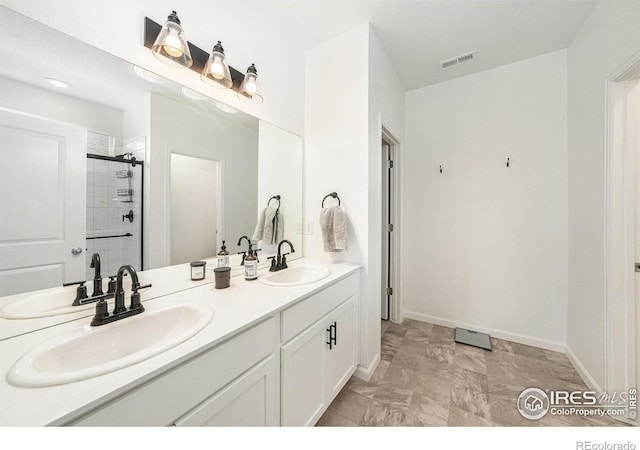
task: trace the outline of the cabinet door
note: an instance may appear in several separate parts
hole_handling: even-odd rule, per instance
[[[330,314],[327,320],[327,327],[334,325],[332,333],[336,341],[330,347],[325,345],[325,383],[326,381],[325,394],[327,403],[330,403],[344,386],[355,371],[356,367],[355,348],[355,301],[353,297]]]
[[[278,400],[278,384],[276,356],[272,355],[237,379],[218,393],[206,400],[200,405],[175,422],[175,426],[279,426],[279,421],[277,404]]]
[[[281,348],[282,367],[281,378],[282,400],[282,426],[305,426],[314,424],[323,412],[325,404],[324,385],[325,350],[327,339],[327,334],[324,322],[320,322],[308,329],[300,335]]]

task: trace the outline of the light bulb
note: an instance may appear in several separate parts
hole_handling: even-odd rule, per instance
[[[216,57],[213,62],[211,66],[211,73],[213,77],[217,79],[221,79],[224,78],[224,67],[219,57]]]
[[[257,91],[257,87],[255,82],[253,79],[249,79],[246,84],[246,90],[247,92],[252,94],[256,92]]]
[[[181,41],[179,37],[172,33],[166,37],[163,47],[165,51],[170,55],[174,57],[179,57],[183,55],[182,47],[181,45]]]

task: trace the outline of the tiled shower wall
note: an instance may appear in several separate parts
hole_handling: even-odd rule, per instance
[[[86,240],[86,278],[91,281],[95,271],[89,267],[93,253],[99,252],[103,279],[116,273],[121,265],[132,264],[137,270],[141,270],[141,232],[142,168],[139,164],[134,167],[126,163],[87,158],[87,238],[120,235],[131,233],[131,237],[118,237]],[[113,140],[103,135],[88,133],[89,153],[113,156],[114,152]],[[134,214],[133,222],[123,218],[131,209]],[[121,177],[130,170],[131,178],[119,178],[116,173],[121,172]],[[129,189],[133,191],[131,197],[122,193]]]

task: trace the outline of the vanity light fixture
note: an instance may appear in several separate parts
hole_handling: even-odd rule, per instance
[[[68,88],[72,86],[68,83],[61,80],[56,79],[52,78],[44,78],[48,83],[55,87],[67,89],[65,88]]]
[[[225,59],[224,49],[221,44],[221,41],[218,41],[209,57],[201,76],[202,81],[212,86],[219,88],[228,88],[232,87],[233,83],[231,76],[230,71]]]
[[[180,67],[192,67],[193,61],[190,50],[178,17],[176,12],[172,11],[157,37],[152,47],[153,54],[159,59],[168,65]]]
[[[263,101],[262,91],[258,79],[257,70],[254,64],[251,64],[248,68],[243,81],[237,94],[238,98],[249,103],[262,103]]]
[[[239,98],[248,103],[262,103],[264,99],[257,77],[257,71],[254,64],[249,67],[246,75],[226,63],[226,58],[220,40],[214,47],[211,55],[186,40],[180,48],[184,53],[188,52],[192,61],[189,65],[176,63],[174,59],[168,58],[166,52],[167,46],[172,52],[175,47],[169,46],[162,38],[169,33],[168,29],[178,27],[180,31],[179,36],[184,40],[184,34],[174,11],[169,17],[166,23],[162,26],[149,18],[145,16],[144,29],[144,46],[151,49],[158,58],[170,64],[187,67],[199,74],[204,82],[212,86],[231,89],[237,92]]]

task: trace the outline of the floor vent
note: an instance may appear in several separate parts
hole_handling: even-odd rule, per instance
[[[490,337],[488,334],[460,328],[456,328],[454,340],[455,342],[491,351],[492,349]]]
[[[441,62],[441,68],[444,70],[456,65],[472,61],[476,59],[476,51],[473,51]]]

